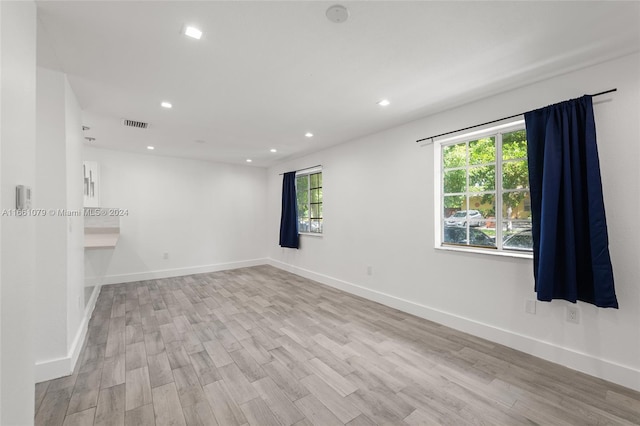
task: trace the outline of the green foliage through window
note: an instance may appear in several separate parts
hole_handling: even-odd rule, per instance
[[[322,233],[323,229],[322,194],[322,172],[313,172],[315,173],[296,175],[296,186],[298,213],[298,224],[299,232],[304,233]]]
[[[451,144],[441,145],[442,224],[443,228],[442,239],[443,244],[468,245],[476,245],[506,250],[524,250],[531,251],[531,246],[523,243],[531,240],[531,215],[529,192],[526,130],[522,128],[512,131],[496,132],[480,138]],[[462,228],[465,230],[452,232],[451,227]],[[456,241],[448,240],[455,237]]]

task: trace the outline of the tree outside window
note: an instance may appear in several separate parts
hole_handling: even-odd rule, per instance
[[[296,189],[298,210],[299,232],[320,234],[323,232],[322,185],[322,172],[312,172],[312,173],[296,175]]]
[[[526,131],[522,128],[514,131],[490,134],[481,138],[454,143],[441,146],[441,171],[443,228],[441,241],[445,244],[461,245],[465,246],[478,245],[500,250],[532,250]],[[466,232],[452,232],[445,229],[452,226],[464,228]],[[517,241],[519,246],[511,247]]]

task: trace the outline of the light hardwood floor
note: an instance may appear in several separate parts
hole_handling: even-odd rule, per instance
[[[36,385],[36,425],[322,425],[389,425],[470,424],[505,425],[527,424],[560,425],[640,424],[640,393],[351,295],[266,265],[249,268],[176,278],[103,286],[90,325],[86,343],[73,375]]]

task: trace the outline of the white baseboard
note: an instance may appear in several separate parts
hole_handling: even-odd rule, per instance
[[[35,369],[35,379],[36,383],[53,379],[65,376],[72,374],[79,357],[88,329],[88,324],[94,309],[100,290],[100,285],[95,287],[85,308],[81,322],[68,353],[67,356],[51,360],[36,362]]]
[[[382,304],[452,328],[464,332],[489,340],[555,363],[635,390],[640,391],[640,370],[588,354],[569,349],[550,342],[544,341],[457,315],[364,287],[345,281],[282,262],[270,258],[268,263],[273,266],[318,282]]]
[[[191,267],[169,269],[126,274],[108,275],[100,277],[90,277],[86,278],[86,285],[89,286],[95,285],[114,284],[156,279],[176,277],[221,271],[261,265],[269,263],[267,258],[255,259]]]

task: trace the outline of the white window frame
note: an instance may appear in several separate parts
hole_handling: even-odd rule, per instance
[[[322,166],[320,166],[302,170],[296,172],[296,191],[297,189],[297,181],[298,177],[319,173],[323,174]],[[301,235],[318,237],[322,237],[324,230],[324,193],[322,193],[322,204],[323,208],[322,227],[322,232],[304,232],[299,230],[299,234]],[[310,186],[308,189],[308,199],[310,204]],[[310,206],[309,204],[309,212],[311,212]],[[324,175],[323,177],[323,186],[324,184]],[[299,215],[297,219],[299,222]]]
[[[433,145],[434,159],[434,224],[435,248],[440,250],[519,258],[533,259],[533,254],[529,252],[521,252],[502,249],[502,138],[501,134],[525,129],[524,118],[518,120],[457,135],[447,138],[434,141]],[[496,242],[496,248],[482,248],[473,246],[469,247],[443,244],[442,240],[444,219],[443,198],[442,153],[443,146],[479,139],[488,136],[496,136],[496,178],[495,182]],[[467,204],[467,209],[471,208]]]

